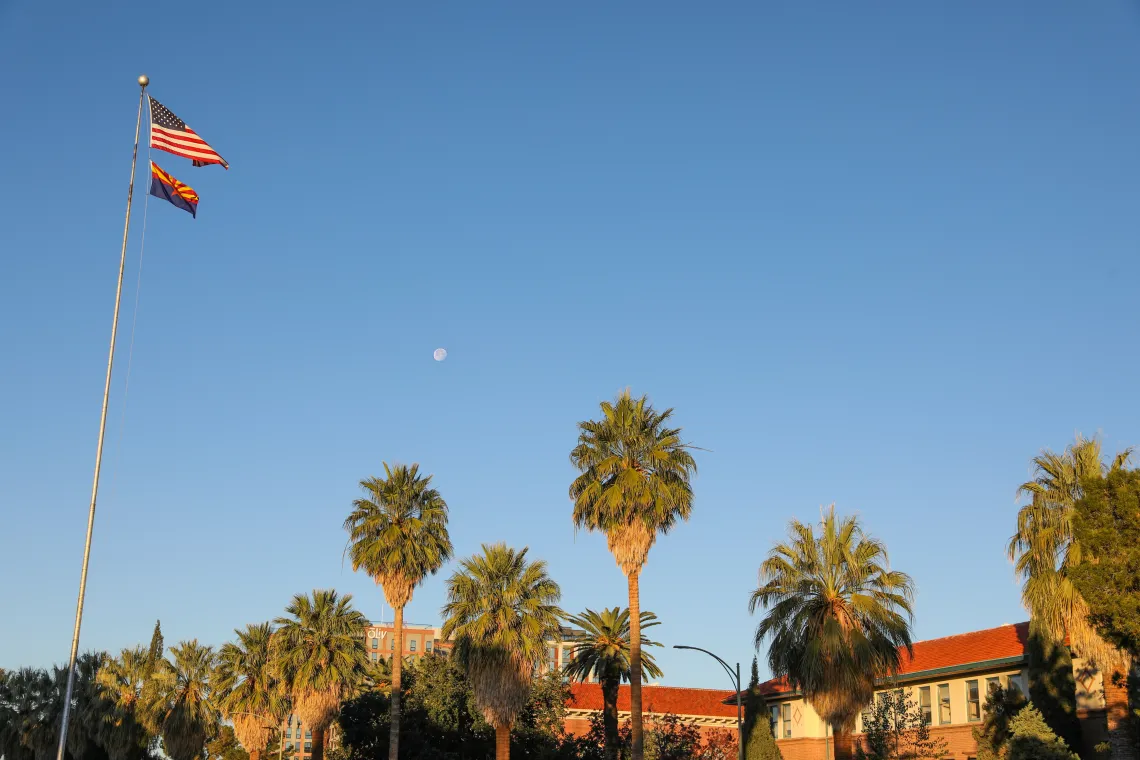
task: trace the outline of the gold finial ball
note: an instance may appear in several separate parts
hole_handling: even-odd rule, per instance
[[[144,87],[148,86],[150,80],[148,76],[144,75],[140,75],[137,80],[140,86]]]

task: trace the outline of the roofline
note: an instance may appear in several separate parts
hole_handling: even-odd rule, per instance
[[[1024,654],[1015,656],[942,667],[878,678],[876,680],[876,686],[894,684],[902,685],[940,676],[971,673],[997,669],[1013,665],[1021,665],[1027,663],[1027,656]],[[770,691],[765,697],[772,697],[803,696],[797,689]]]

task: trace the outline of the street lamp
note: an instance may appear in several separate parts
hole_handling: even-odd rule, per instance
[[[692,646],[674,645],[674,649],[691,650],[702,652],[714,658],[725,670],[734,683],[736,695],[738,738],[738,754],[739,760],[744,760],[744,742],[742,716],[740,665],[736,663],[735,672],[722,658],[707,650]]]

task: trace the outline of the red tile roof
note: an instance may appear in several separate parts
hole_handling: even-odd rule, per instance
[[[901,657],[900,676],[951,667],[958,667],[993,660],[1025,656],[1029,622],[1009,625],[913,643],[913,657],[904,649],[900,650]],[[773,679],[761,684],[762,694],[776,694],[790,691],[789,686],[785,679]]]
[[[699,689],[659,686],[642,686],[642,708],[645,713],[687,715],[736,717],[736,706],[724,703],[736,694],[733,690]],[[573,683],[571,687],[572,695],[567,704],[568,708],[601,711],[604,705],[599,684]],[[630,711],[630,697],[628,684],[619,687],[618,710],[626,712]]]

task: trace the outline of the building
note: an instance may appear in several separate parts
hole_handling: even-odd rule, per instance
[[[976,760],[977,746],[971,731],[983,721],[986,692],[998,685],[1028,691],[1028,622],[914,643],[912,656],[904,650],[899,676],[882,682],[880,692],[903,687],[930,716],[933,736],[946,740],[945,760]],[[785,760],[822,760],[850,756],[863,734],[862,716],[857,720],[853,735],[841,739],[845,746],[835,747],[835,738],[814,710],[786,681],[773,679],[760,685],[770,710],[770,725]],[[1093,746],[1121,735],[1127,710],[1126,690],[1075,658],[1073,665],[1077,691],[1078,715],[1082,724],[1084,745],[1079,752],[1085,758],[1098,757]],[[648,725],[656,715],[672,713],[698,727],[703,734],[722,729],[735,730],[736,718],[735,692],[648,686],[643,687],[643,710]],[[592,715],[602,711],[600,686],[574,684],[567,706],[566,731],[579,735],[587,732]],[[629,686],[622,686],[619,692],[619,721],[629,718]],[[1113,751],[1110,760],[1125,756]]]
[[[713,731],[729,730],[734,737],[737,730],[737,713],[734,690],[684,688],[642,685],[643,722],[650,725],[656,717],[672,714],[695,726],[706,736]],[[591,719],[603,711],[601,687],[596,683],[573,683],[571,687],[571,696],[566,705],[567,710],[564,725],[566,732],[577,737],[589,733]],[[618,704],[619,723],[623,723],[630,717],[630,694],[628,684],[619,687]]]
[[[441,628],[430,625],[411,623],[404,623],[403,628],[403,657],[421,657],[434,651],[450,652],[451,644],[443,640]],[[395,623],[370,623],[365,634],[365,643],[370,659],[374,661],[389,659],[395,651]]]
[[[944,760],[974,760],[978,748],[971,732],[983,722],[986,694],[999,685],[1028,693],[1027,622],[914,643],[912,655],[903,650],[899,675],[881,683],[881,691],[903,688],[930,718],[932,737],[944,739],[948,748]],[[836,755],[833,736],[811,706],[783,680],[771,680],[760,685],[771,709],[770,722],[785,760],[822,760]],[[1102,675],[1076,658],[1073,663],[1077,690],[1077,704],[1085,745],[1081,750],[1082,756],[1095,757],[1094,745],[1109,739],[1108,705],[1127,697],[1110,683],[1107,691]],[[858,717],[851,741],[859,743],[863,730],[863,716]],[[839,746],[839,757],[850,753],[852,746]]]

